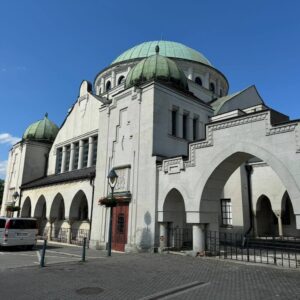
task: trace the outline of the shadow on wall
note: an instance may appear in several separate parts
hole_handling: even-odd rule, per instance
[[[149,225],[150,225],[152,221],[151,214],[147,211],[144,216],[144,221],[146,225],[147,226],[143,228],[141,236],[140,244],[140,248],[143,250],[149,250],[152,246],[152,234],[150,228],[149,230]]]

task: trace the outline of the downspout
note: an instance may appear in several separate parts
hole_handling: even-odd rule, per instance
[[[47,175],[48,166],[49,160],[49,153],[46,153],[44,154],[45,160],[44,174],[43,174],[45,178]]]
[[[19,209],[17,213],[17,217],[19,217],[20,216],[21,206],[22,190],[20,186],[20,192],[19,199],[18,203]]]
[[[89,239],[89,241],[91,237],[92,221],[93,214],[94,198],[95,185],[94,183],[95,177],[95,173],[90,173],[90,185],[92,185],[92,196],[91,207],[90,222]]]
[[[246,237],[250,233],[253,228],[253,215],[252,198],[252,194],[251,177],[252,171],[253,169],[251,165],[245,165],[245,168],[247,176],[247,187],[248,197],[249,213],[250,223],[249,228],[246,232],[244,236]]]

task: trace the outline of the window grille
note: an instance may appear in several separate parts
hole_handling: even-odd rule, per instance
[[[227,226],[231,226],[232,224],[232,206],[231,199],[221,199],[221,207],[222,221],[222,225]]]
[[[84,140],[83,141],[83,151],[82,162],[82,166],[83,168],[87,167],[88,159],[88,152],[89,148],[88,150],[89,146],[88,139]]]
[[[62,148],[58,148],[56,154],[56,173],[60,173],[61,172],[62,158]]]
[[[93,138],[93,148],[92,161],[92,165],[95,166],[97,161],[97,152],[98,138],[99,137],[95,136]]]

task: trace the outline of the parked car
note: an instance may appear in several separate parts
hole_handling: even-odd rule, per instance
[[[38,231],[37,226],[37,220],[33,218],[16,218],[0,217],[0,247],[20,246],[24,246],[28,249],[32,249],[36,244]]]

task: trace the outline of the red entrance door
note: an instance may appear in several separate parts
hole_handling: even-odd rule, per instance
[[[128,203],[118,203],[116,207],[113,208],[112,230],[112,249],[118,251],[125,251],[125,245],[127,242],[128,220]]]

